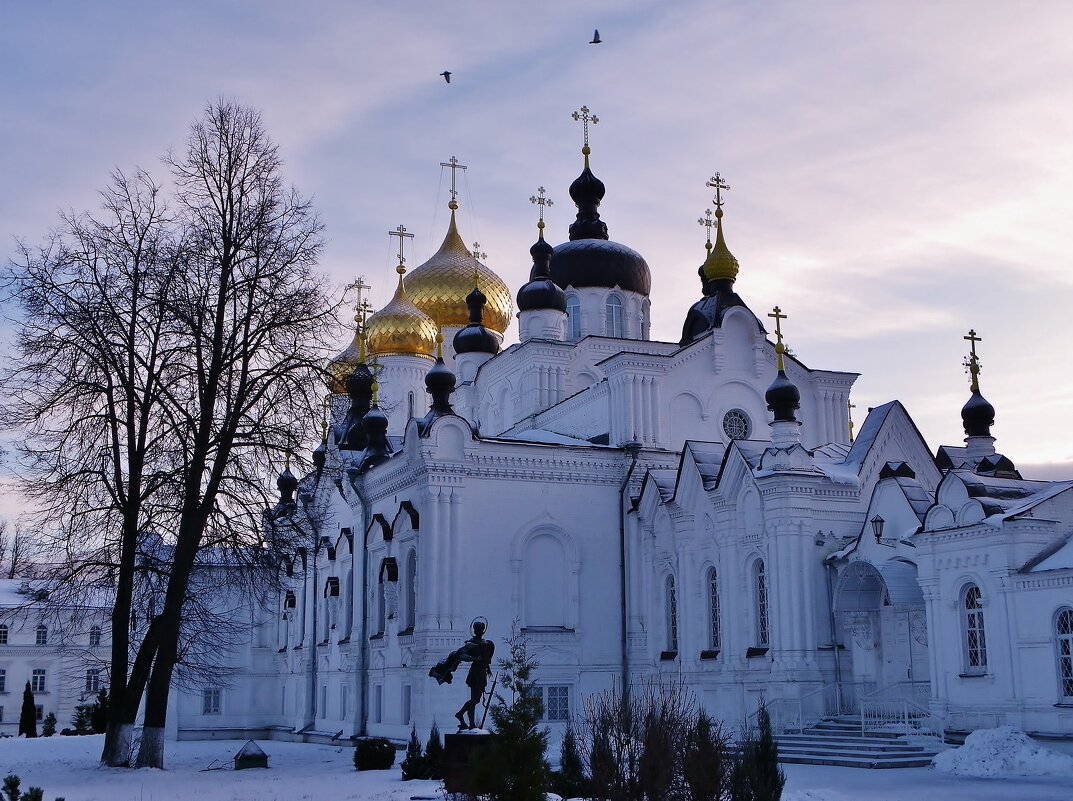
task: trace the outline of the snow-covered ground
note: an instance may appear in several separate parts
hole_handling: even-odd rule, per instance
[[[398,769],[357,773],[353,768],[351,749],[270,741],[259,742],[270,758],[269,770],[202,770],[215,760],[229,766],[242,741],[168,742],[165,771],[104,769],[96,766],[103,738],[96,736],[0,740],[0,777],[14,772],[21,777],[23,790],[32,785],[43,787],[46,801],[61,797],[69,801],[386,801],[408,801],[415,796],[442,799],[438,782],[418,781],[402,782]],[[1068,777],[1017,777],[985,779],[953,775],[929,769],[870,770],[788,765],[784,801],[1073,801],[1073,781]]]

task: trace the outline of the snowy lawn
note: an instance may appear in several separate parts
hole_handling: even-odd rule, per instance
[[[345,801],[355,799],[374,801],[409,801],[414,795],[441,798],[438,782],[422,781],[402,782],[397,765],[393,770],[357,773],[353,768],[352,749],[271,741],[258,741],[270,758],[270,769],[201,771],[217,758],[229,766],[242,741],[167,742],[166,771],[105,769],[96,766],[103,740],[100,736],[0,740],[0,777],[14,772],[21,777],[23,790],[32,785],[44,787],[46,801],[62,797],[69,801]],[[955,776],[928,769],[872,770],[786,765],[788,779],[783,801],[1073,801],[1073,784],[1068,777],[983,779]]]

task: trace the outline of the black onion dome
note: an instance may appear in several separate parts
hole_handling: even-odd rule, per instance
[[[990,437],[990,427],[994,424],[995,414],[995,409],[978,391],[974,391],[962,409],[961,414],[966,435],[971,437],[975,436]]]
[[[449,398],[450,394],[454,390],[456,383],[455,375],[445,364],[440,356],[425,376],[425,387],[433,397],[433,403],[437,403],[437,396],[442,394]]]
[[[456,332],[452,341],[453,347],[456,355],[466,353],[486,353],[494,355],[500,351],[500,341],[483,323],[483,313],[487,300],[486,296],[480,291],[479,287],[475,287],[466,298],[466,303],[469,310],[470,320],[468,325]]]
[[[779,370],[778,374],[766,392],[765,397],[769,410],[773,412],[775,422],[796,422],[795,412],[800,406],[800,393],[798,389],[788,378],[783,370]]]
[[[555,249],[541,236],[530,250],[533,260],[529,282],[520,289],[517,295],[517,300],[519,311],[548,309],[566,312],[566,299],[564,290],[552,281],[550,263]]]
[[[375,379],[371,371],[365,363],[358,363],[344,381],[346,391],[351,400],[366,397],[371,398],[372,388]]]
[[[322,441],[312,453],[312,460],[315,467],[319,469],[323,467],[326,461],[327,447],[326,443]]]
[[[293,501],[293,494],[298,486],[298,479],[293,475],[288,466],[280,475],[277,480],[276,485],[280,495],[280,501],[283,503],[289,503]]]
[[[361,424],[367,443],[360,460],[358,467],[359,472],[363,472],[389,458],[391,451],[391,447],[386,434],[389,422],[387,417],[375,403],[363,418]]]
[[[551,279],[561,287],[600,287],[613,288],[617,286],[624,290],[648,296],[651,286],[651,276],[648,264],[640,254],[625,245],[605,239],[580,239],[568,241],[555,247],[551,263]]]
[[[569,240],[593,238],[608,239],[607,225],[600,220],[598,208],[606,192],[604,183],[594,175],[588,165],[588,157],[581,175],[570,185],[569,194],[578,208],[578,213],[575,221],[569,228]]]

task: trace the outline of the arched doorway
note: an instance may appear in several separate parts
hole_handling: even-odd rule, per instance
[[[928,645],[923,595],[917,580],[916,566],[898,559],[875,565],[865,561],[850,562],[840,573],[834,600],[835,617],[842,634],[840,640],[851,657],[851,671],[842,670],[843,679],[852,684],[857,697],[880,692],[926,704],[930,695]]]

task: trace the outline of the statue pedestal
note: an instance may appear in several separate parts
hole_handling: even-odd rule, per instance
[[[444,789],[449,793],[478,794],[478,789],[473,786],[472,773],[473,755],[491,745],[493,735],[483,731],[479,733],[460,732],[444,734]]]

